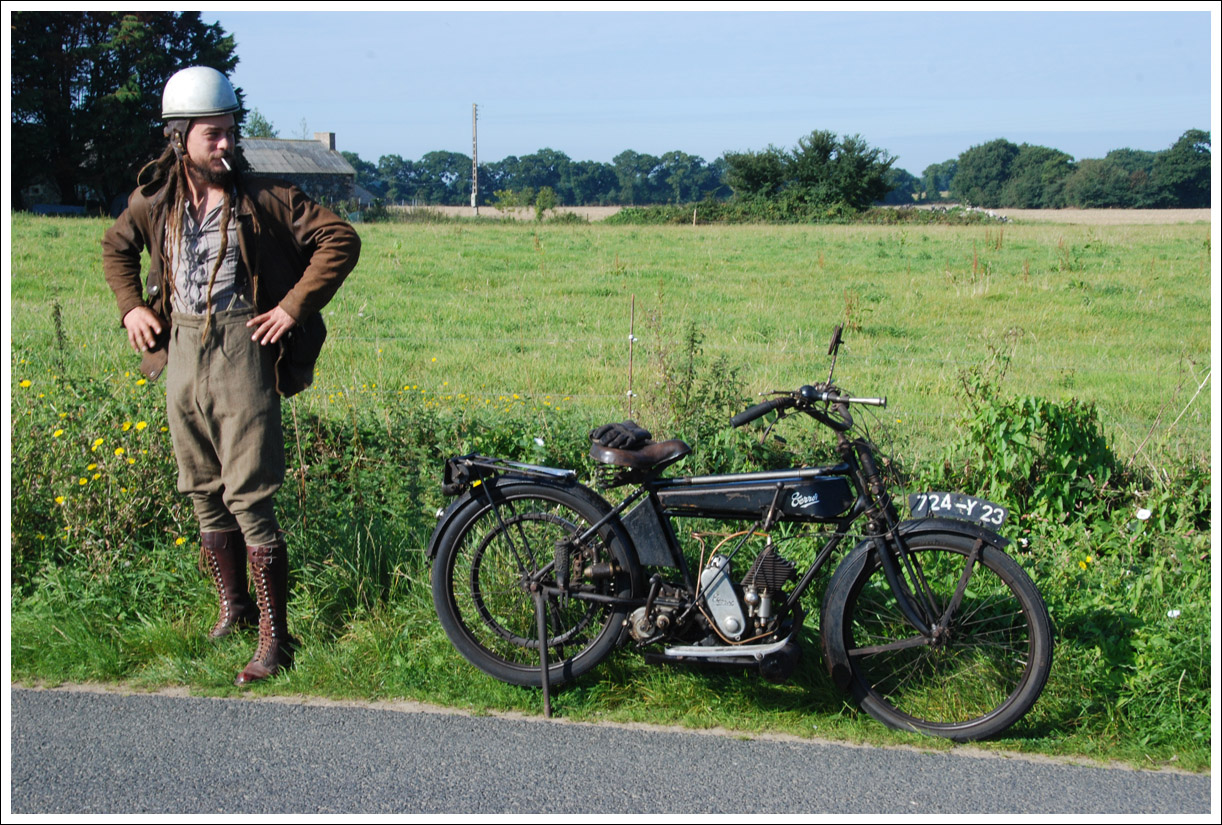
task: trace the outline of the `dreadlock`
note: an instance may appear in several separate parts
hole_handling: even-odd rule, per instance
[[[171,297],[175,291],[174,274],[175,266],[181,246],[183,216],[186,209],[189,190],[187,179],[184,137],[190,130],[190,121],[169,123],[165,129],[170,141],[160,156],[143,167],[137,175],[137,182],[148,194],[162,188],[164,195],[155,202],[154,211],[163,212],[165,229],[162,252],[167,265],[163,268]],[[212,317],[212,294],[216,278],[227,253],[228,243],[228,230],[233,208],[231,186],[223,189],[223,200],[220,229],[220,247],[210,274],[206,292],[205,323],[202,334],[207,336]],[[149,181],[144,183],[145,174],[151,170]]]

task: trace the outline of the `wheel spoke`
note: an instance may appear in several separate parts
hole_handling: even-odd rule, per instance
[[[925,535],[909,541],[909,557],[927,587],[930,601],[942,613],[929,638],[916,634],[900,608],[876,557],[862,554],[856,567],[845,563],[846,576],[835,576],[831,588],[848,588],[841,613],[824,616],[831,658],[845,657],[854,676],[852,684],[865,709],[888,725],[963,739],[980,738],[1004,729],[1023,715],[1041,691],[1051,660],[1051,630],[1038,592],[1014,562],[1000,552],[964,535]],[[855,578],[845,584],[850,571]]]
[[[586,669],[613,648],[623,620],[623,608],[592,600],[556,597],[554,569],[556,543],[584,532],[601,516],[595,507],[578,496],[542,485],[517,485],[495,495],[496,506],[472,507],[472,516],[452,529],[441,544],[433,574],[434,601],[447,635],[464,656],[491,675],[518,684],[539,684],[539,633],[531,583],[536,582],[554,591],[547,599],[548,658],[554,684],[577,673],[577,661]],[[618,571],[623,562],[604,538],[596,535],[573,552],[569,589],[608,596],[627,595],[628,579],[622,572],[603,578],[582,577],[582,571],[611,562]]]

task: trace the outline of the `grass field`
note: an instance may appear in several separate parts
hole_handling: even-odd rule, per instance
[[[1210,239],[1207,225],[1090,227],[1033,225],[972,228],[776,227],[622,228],[452,224],[361,226],[365,246],[361,265],[325,312],[331,333],[315,388],[297,403],[319,412],[354,391],[391,399],[410,392],[442,404],[482,407],[507,401],[579,406],[595,417],[626,416],[631,354],[633,391],[645,397],[657,379],[657,356],[697,329],[708,356],[724,356],[751,393],[796,387],[824,376],[826,343],[834,323],[847,322],[848,348],[838,373],[845,386],[860,394],[885,395],[913,436],[931,446],[960,409],[958,372],[1012,352],[1007,381],[1012,391],[1096,402],[1120,455],[1157,447],[1200,453],[1209,446],[1210,393],[1194,394],[1209,371]],[[53,341],[50,301],[60,301],[69,340],[103,372],[133,367],[108,306],[112,300],[99,272],[97,252],[103,222],[14,221],[13,343],[41,350]]]
[[[255,692],[424,700],[468,708],[538,711],[538,695],[489,681],[464,664],[435,625],[422,555],[441,497],[439,464],[448,455],[473,448],[560,463],[581,462],[588,427],[629,414],[659,435],[695,438],[701,456],[725,456],[726,440],[678,412],[692,397],[716,403],[714,426],[757,393],[825,379],[827,339],[835,323],[847,324],[837,382],[860,395],[888,395],[887,442],[911,468],[929,467],[966,433],[964,383],[975,368],[1007,397],[1093,404],[1125,486],[1084,484],[1077,506],[1098,516],[1063,514],[1036,529],[1024,563],[1045,593],[1059,634],[1053,680],[1034,712],[994,747],[1204,769],[1209,765],[1209,539],[1210,437],[1211,236],[1208,224],[1116,225],[625,227],[463,221],[431,224],[361,225],[362,263],[325,312],[331,334],[313,387],[285,407],[291,473],[280,500],[296,577],[290,621],[306,645],[294,671]],[[247,636],[211,646],[200,638],[214,608],[208,584],[194,569],[194,528],[186,502],[175,494],[161,386],[141,382],[100,271],[100,239],[107,222],[13,216],[11,225],[13,674],[21,680],[97,680],[225,694],[254,642]],[[570,718],[660,722],[882,742],[906,741],[846,706],[823,672],[813,625],[807,658],[792,685],[647,668],[628,650],[557,696],[557,711]],[[1140,505],[1157,511],[1146,523],[1127,516]]]
[[[1003,209],[992,210],[996,214],[1024,224],[1037,223],[1076,224],[1087,226],[1104,226],[1133,225],[1144,226],[1200,223],[1209,224],[1211,220],[1210,209]],[[622,210],[620,206],[563,206],[555,209],[554,214],[571,213],[591,221],[600,221]],[[520,221],[534,221],[535,215],[532,206],[503,211],[490,207],[480,207],[480,217],[511,217]],[[423,207],[451,217],[463,218],[472,217],[473,213],[469,206],[446,206],[442,207]]]

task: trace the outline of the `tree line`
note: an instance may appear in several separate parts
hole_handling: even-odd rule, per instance
[[[627,150],[614,157],[611,163],[572,160],[563,152],[547,148],[531,154],[478,165],[480,205],[531,205],[533,194],[549,188],[560,205],[631,205],[691,203],[708,199],[765,202],[782,209],[841,204],[858,210],[874,203],[898,205],[952,201],[988,208],[1206,208],[1210,206],[1211,134],[1192,128],[1163,151],[1115,149],[1102,158],[1078,160],[1058,149],[998,139],[970,148],[955,158],[928,166],[919,178],[898,167],[885,151],[871,147],[859,136],[843,136],[818,130],[799,138],[793,150],[770,146],[760,151],[729,152],[711,162],[677,150],[657,156]],[[375,165],[350,152],[342,153],[357,171],[357,183],[388,202],[459,206],[470,202],[472,159],[463,153],[437,151],[412,162],[397,155],[383,156]]]
[[[658,156],[627,150],[615,156],[611,163],[573,160],[564,153],[547,147],[530,154],[478,165],[479,204],[531,205],[537,193],[550,189],[559,205],[632,205],[697,201],[709,197],[728,197],[731,191],[722,181],[725,171],[724,158],[708,164],[703,158],[675,150]],[[433,151],[413,162],[398,155],[384,155],[374,164],[349,151],[341,153],[357,171],[357,183],[387,202],[438,205],[468,205],[472,188],[472,157],[457,152]]]
[[[1076,161],[1066,153],[1052,148],[999,139],[973,147],[961,154],[948,171],[943,165],[925,170],[927,179],[947,172],[947,189],[952,198],[983,207],[1036,208],[1078,207],[1083,208],[1114,207],[1141,208],[1206,208],[1211,204],[1210,175],[1211,155],[1210,132],[1190,128],[1170,148],[1156,152],[1125,148],[1109,151],[1104,158]]]
[[[957,157],[925,168],[920,178],[895,165],[895,158],[857,137],[817,130],[799,138],[794,147],[728,152],[711,161],[676,149],[657,156],[626,149],[607,162],[574,159],[551,147],[478,165],[480,205],[533,205],[541,198],[558,205],[643,205],[725,201],[758,218],[799,219],[838,210],[861,210],[875,203],[910,204],[949,199],[987,208],[1128,207],[1206,207],[1210,205],[1210,132],[1190,129],[1165,151],[1115,149],[1102,158],[1077,160],[1057,149],[999,139],[967,149]],[[230,74],[238,62],[234,40],[218,24],[204,25],[199,12],[16,12],[11,14],[11,202],[22,205],[27,194],[52,189],[60,202],[105,207],[131,190],[137,171],[163,149],[159,106],[162,87],[175,70],[188,65],[207,65]],[[356,182],[384,202],[453,205],[470,204],[472,158],[459,152],[432,151],[413,161],[392,153],[372,162],[350,152],[342,153],[357,172]],[[241,129],[250,137],[277,137],[276,128],[255,110],[247,113]]]

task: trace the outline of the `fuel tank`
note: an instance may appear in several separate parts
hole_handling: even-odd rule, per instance
[[[775,499],[783,521],[831,521],[849,511],[856,497],[846,478],[835,476],[807,478],[796,477],[762,480],[718,481],[716,477],[690,479],[686,486],[675,486],[656,490],[665,514],[680,517],[705,517],[754,520],[764,515]]]

